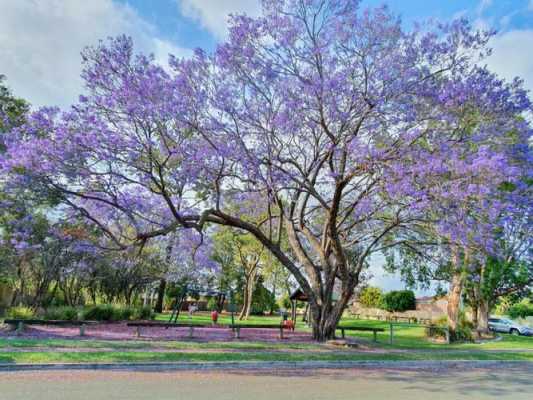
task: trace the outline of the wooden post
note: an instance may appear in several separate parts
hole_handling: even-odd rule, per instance
[[[393,325],[394,324],[390,323],[390,333],[389,344],[392,345],[393,343]]]
[[[239,339],[240,337],[240,327],[234,327],[235,338]]]
[[[194,328],[195,327],[191,326],[189,328],[189,333],[188,337],[190,338],[193,338],[193,334]]]
[[[343,328],[341,328],[341,335],[344,340],[345,338],[345,329]]]
[[[446,327],[445,330],[445,335],[446,343],[449,344],[450,344],[450,335],[449,328]]]
[[[291,300],[291,318],[294,323],[296,323],[296,300]]]
[[[85,336],[85,324],[81,324],[79,327],[79,335],[81,336]]]
[[[280,326],[280,339],[284,339],[283,330],[283,326]]]
[[[23,332],[24,328],[24,323],[21,321],[19,321],[17,325],[16,332],[17,335],[21,334]]]
[[[135,332],[136,336],[137,337],[141,337],[141,328],[140,326],[136,326]]]
[[[373,332],[373,341],[376,342],[377,342],[377,332],[375,329]]]

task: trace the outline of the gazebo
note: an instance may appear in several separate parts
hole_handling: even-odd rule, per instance
[[[306,306],[302,320],[304,322],[308,322],[309,313],[309,309],[308,296],[299,287],[290,295],[291,305],[291,318],[294,323],[296,323],[296,302],[298,301],[307,302]],[[332,299],[334,302],[338,300],[339,297],[335,290],[332,295]]]
[[[295,324],[296,322],[296,302],[299,301],[305,302],[307,303],[303,318],[303,322],[307,322],[307,315],[309,307],[308,300],[308,296],[299,288],[298,288],[290,295],[291,305],[291,319]]]

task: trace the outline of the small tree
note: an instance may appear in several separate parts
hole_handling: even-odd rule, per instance
[[[409,290],[404,290],[400,291],[393,291],[389,292],[384,296],[383,301],[383,305],[386,310],[390,312],[403,312],[408,310],[412,310],[416,309],[416,301],[415,296],[413,291]]]
[[[383,293],[380,288],[368,286],[362,290],[358,300],[360,304],[367,308],[383,308]]]

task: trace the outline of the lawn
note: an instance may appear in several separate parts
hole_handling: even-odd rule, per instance
[[[34,351],[1,351],[0,356],[0,363],[97,363],[120,362],[267,362],[277,361],[282,362],[329,361],[413,361],[422,360],[426,361],[453,360],[533,361],[533,352],[515,352],[449,351],[445,352],[435,351],[423,351],[380,353],[349,351],[342,352],[338,351],[308,351],[302,352],[280,351],[243,351],[237,352],[215,351],[102,351],[84,352]]]
[[[384,328],[386,332],[378,333],[378,342],[376,346],[393,349],[445,349],[468,350],[533,350],[533,337],[524,337],[508,335],[502,335],[502,340],[482,343],[464,343],[448,345],[441,343],[435,343],[426,339],[424,327],[416,324],[394,323],[393,328],[393,344],[389,345],[390,331],[390,322],[358,319],[346,317],[341,320],[340,326],[358,326]],[[246,321],[242,322],[235,319],[235,323],[258,324],[267,324],[278,325],[281,317],[276,316],[252,316]],[[211,323],[210,315],[206,313],[197,313],[191,318],[184,311],[177,320],[181,322],[207,324]],[[371,340],[373,336],[372,332],[346,332],[348,337]],[[231,316],[224,314],[219,317],[219,324],[231,324]],[[168,322],[170,316],[169,314],[157,314],[155,320]],[[311,331],[304,323],[298,319],[297,330]]]
[[[210,313],[204,312],[198,312],[194,314],[192,318],[190,318],[187,312],[184,311],[179,314],[178,322],[188,323],[211,324],[211,318]],[[280,315],[268,316],[259,316],[251,315],[247,321],[238,321],[238,315],[235,315],[234,320],[236,324],[240,323],[251,324],[266,324],[279,325],[280,321]],[[224,314],[219,315],[218,323],[224,325],[228,325],[232,323],[231,316],[232,315],[224,313]],[[170,313],[164,313],[162,314],[156,314],[155,320],[159,321],[168,322],[170,318]]]
[[[386,329],[384,333],[378,333],[378,346],[386,348],[409,349],[434,349],[477,350],[529,350],[533,351],[533,337],[515,336],[506,334],[502,334],[500,340],[481,343],[460,343],[447,345],[442,343],[435,343],[428,340],[425,336],[425,327],[415,324],[397,323],[393,324],[393,344],[389,345],[390,329],[390,323],[382,321],[368,320],[361,320],[349,318],[345,318],[341,321],[341,325],[348,326],[359,326],[378,327]],[[359,338],[364,338],[371,340],[372,336],[372,332],[346,332],[348,336]]]
[[[0,337],[0,363],[101,362],[228,362],[241,361],[248,362],[271,361],[378,361],[382,360],[397,361],[428,360],[504,360],[533,361],[533,338],[502,335],[501,340],[482,343],[461,343],[449,345],[429,342],[424,335],[424,327],[414,324],[394,324],[394,344],[389,344],[389,323],[380,321],[360,320],[346,318],[340,323],[345,326],[356,326],[379,327],[386,329],[384,333],[378,333],[378,343],[372,342],[372,332],[347,332],[347,336],[356,338],[363,345],[362,349],[347,349],[311,343],[261,342],[237,341],[221,342],[169,341],[62,339],[41,339],[10,337]],[[253,316],[246,323],[279,325],[280,316],[266,317]],[[191,320],[186,313],[180,317],[180,321],[202,324],[210,323],[210,315],[198,313]],[[230,316],[223,315],[218,322],[222,324],[230,324]],[[155,318],[160,321],[168,321],[169,315],[163,314]],[[310,330],[303,323],[299,323],[297,329],[302,330]]]

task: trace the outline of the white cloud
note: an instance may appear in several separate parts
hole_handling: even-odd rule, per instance
[[[115,3],[111,0],[16,0],[0,0],[0,69],[0,73],[7,76],[9,85],[16,95],[28,99],[34,106],[47,105],[56,105],[65,106],[75,101],[82,88],[82,83],[80,78],[81,62],[80,52],[85,46],[97,44],[98,40],[124,33],[134,38],[137,49],[155,54],[157,60],[166,61],[167,53],[183,54],[183,50],[174,46],[169,42],[157,38],[156,29],[145,21],[129,6]]]
[[[476,11],[479,14],[481,14],[489,8],[492,4],[492,0],[481,0],[478,4]]]
[[[212,33],[219,39],[224,38],[227,34],[227,19],[229,14],[234,13],[245,13],[251,16],[255,16],[259,14],[261,8],[258,0],[177,0],[180,6],[181,11],[184,16],[191,18],[197,21],[204,27]]]
[[[529,0],[528,6],[528,10],[531,11],[533,11],[533,0]]]
[[[490,44],[493,49],[492,55],[488,58],[487,63],[490,69],[507,80],[511,80],[517,76],[524,80],[524,85],[530,92],[530,97],[533,92],[533,54],[528,50],[533,42],[533,30],[513,30],[500,34],[493,38]]]

